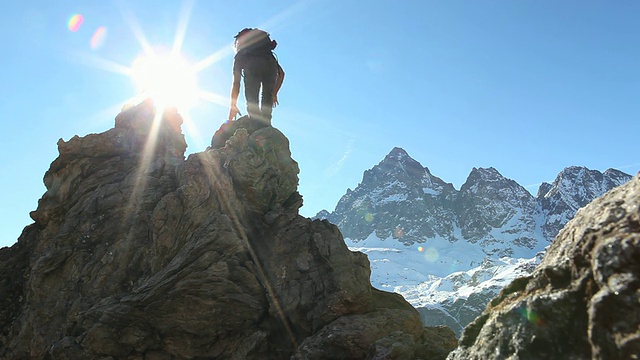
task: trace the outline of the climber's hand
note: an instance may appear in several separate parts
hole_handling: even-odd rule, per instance
[[[233,121],[240,112],[239,111],[238,107],[234,105],[232,105],[230,109],[228,120],[229,122]]]

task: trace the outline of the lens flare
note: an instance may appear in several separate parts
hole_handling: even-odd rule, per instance
[[[427,247],[429,248],[424,249],[424,255],[425,259],[429,262],[436,262],[439,258],[439,253],[436,248],[431,247]]]
[[[417,248],[419,252],[424,252],[424,250],[425,250],[423,246],[418,246],[418,248]]]
[[[96,30],[91,38],[90,43],[90,45],[91,49],[95,50],[99,49],[103,45],[107,35],[107,31],[106,27],[102,26],[97,29]]]
[[[74,14],[69,20],[67,25],[70,31],[74,32],[78,31],[84,20],[84,19],[83,15],[79,14]]]
[[[371,213],[366,213],[364,217],[365,221],[370,222],[372,222],[374,219],[374,215]]]
[[[519,311],[522,317],[528,321],[530,323],[538,326],[542,326],[546,324],[545,323],[544,321],[535,311],[524,308],[520,308]]]

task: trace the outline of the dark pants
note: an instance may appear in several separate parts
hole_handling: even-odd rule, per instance
[[[250,117],[264,122],[270,124],[272,116],[273,100],[273,95],[276,81],[277,71],[277,64],[273,58],[254,58],[247,62],[244,73],[245,98],[247,102],[247,110]],[[258,101],[261,93],[261,101]]]

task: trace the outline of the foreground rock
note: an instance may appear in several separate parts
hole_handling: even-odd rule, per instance
[[[450,354],[450,359],[637,359],[640,349],[640,176],[636,176],[632,181],[609,192],[579,211],[575,217],[560,233],[550,247],[543,260],[530,277],[518,279],[505,288],[490,304],[481,316],[466,328],[460,340],[460,347]]]
[[[180,130],[181,119],[177,113],[165,113],[163,121],[154,121],[154,107],[146,103],[117,115],[115,128],[106,132],[59,142],[60,156],[53,162],[44,180],[48,190],[31,216],[36,222],[25,229],[16,246],[0,249],[0,358],[5,359],[175,359],[206,358],[241,359],[323,359],[327,358],[414,359],[443,359],[457,344],[449,328],[423,328],[419,314],[401,296],[376,290],[369,283],[370,270],[366,255],[348,250],[337,227],[326,221],[312,221],[297,214],[303,200],[297,192],[298,168],[290,153],[287,138],[274,127],[252,127],[247,118],[220,133],[209,150],[184,158],[186,144]]]

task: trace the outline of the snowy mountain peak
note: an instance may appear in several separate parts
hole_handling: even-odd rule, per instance
[[[466,181],[462,186],[460,190],[463,197],[467,197],[471,196],[484,198],[484,202],[498,202],[501,200],[507,200],[506,197],[527,198],[531,195],[521,186],[514,181],[505,177],[494,168],[473,168]]]
[[[465,183],[461,188],[458,203],[458,215],[462,236],[470,242],[480,244],[485,254],[500,257],[527,256],[541,249],[545,244],[536,241],[536,220],[539,216],[538,206],[534,198],[521,186],[514,181],[506,178],[493,168],[474,168]]]
[[[545,186],[549,191],[539,192],[538,196],[547,199],[559,199],[563,201],[572,208],[576,210],[585,205],[595,198],[600,196],[612,188],[627,182],[631,179],[631,176],[615,169],[609,169],[602,173],[596,170],[590,170],[585,167],[575,166],[564,168],[558,175],[551,186],[547,184]]]
[[[399,147],[394,147],[390,152],[385,158],[383,161],[404,161],[402,160],[408,159],[412,161],[416,161],[415,160],[411,158],[405,150]]]
[[[631,176],[618,170],[608,169],[603,173],[580,166],[572,166],[564,169],[558,175],[552,184],[542,183],[536,199],[540,202],[544,216],[546,220],[542,227],[544,235],[548,241],[552,241],[559,231],[575,214],[579,209],[608,191],[631,180]]]
[[[371,169],[364,172],[362,183],[358,186],[371,190],[377,188],[376,192],[383,192],[387,194],[394,191],[397,193],[415,192],[414,197],[421,193],[425,193],[431,195],[437,195],[446,190],[453,190],[453,186],[432,175],[428,168],[424,167],[417,161],[408,155],[406,151],[401,148],[396,147],[377,165]]]
[[[496,169],[492,167],[486,168],[478,168],[474,167],[471,172],[468,178],[477,178],[489,180],[498,179],[503,178],[503,177]]]
[[[606,170],[603,174],[604,179],[603,179],[605,183],[607,188],[611,188],[619,186],[629,181],[630,181],[631,176],[621,171],[616,169],[611,168]]]
[[[543,183],[536,198],[516,182],[505,177],[493,167],[473,169],[459,191],[430,172],[401,148],[395,147],[380,163],[364,173],[362,182],[353,190],[348,190],[338,203],[333,212],[321,212],[315,217],[327,219],[339,226],[344,236],[355,241],[365,240],[372,234],[381,239],[392,238],[404,245],[421,244],[438,237],[454,244],[460,240],[479,246],[483,256],[500,257],[529,257],[543,249],[549,243],[580,207],[612,188],[630,180],[630,176],[612,168],[603,174],[598,171],[576,166],[566,168],[558,176],[553,184]]]
[[[394,148],[380,163],[364,173],[362,181],[354,191],[349,191],[340,199],[333,213],[319,212],[316,218],[325,218],[339,226],[344,236],[356,241],[365,240],[372,232],[382,239],[391,237],[406,245],[424,242],[426,238],[438,235],[453,241],[453,226],[455,219],[451,212],[457,192],[452,185],[431,174],[428,169],[412,158],[402,148]],[[425,214],[431,214],[427,220]],[[450,219],[443,222],[441,218]]]
[[[465,183],[461,188],[461,192],[465,189],[481,183],[486,185],[484,186],[507,186],[511,187],[515,186],[519,186],[516,182],[503,176],[499,171],[492,167],[486,168],[476,168],[474,167],[467,178]],[[493,185],[488,185],[488,183],[496,183]]]
[[[579,166],[572,166],[564,169],[556,178],[551,189],[543,196],[550,197],[558,193],[577,195],[576,199],[581,198],[592,198],[600,196],[613,187],[618,186],[629,181],[632,176],[615,169],[609,169],[602,173],[596,170],[591,170],[585,167]],[[581,193],[575,194],[575,190],[579,187],[584,187],[585,193]],[[583,202],[578,202],[578,208],[587,204]]]
[[[419,181],[423,177],[425,173],[429,173],[427,169],[423,168],[419,162],[409,156],[407,152],[403,149],[396,146],[380,163],[370,170],[366,171],[363,178],[363,182],[374,181],[391,176],[403,181]]]

